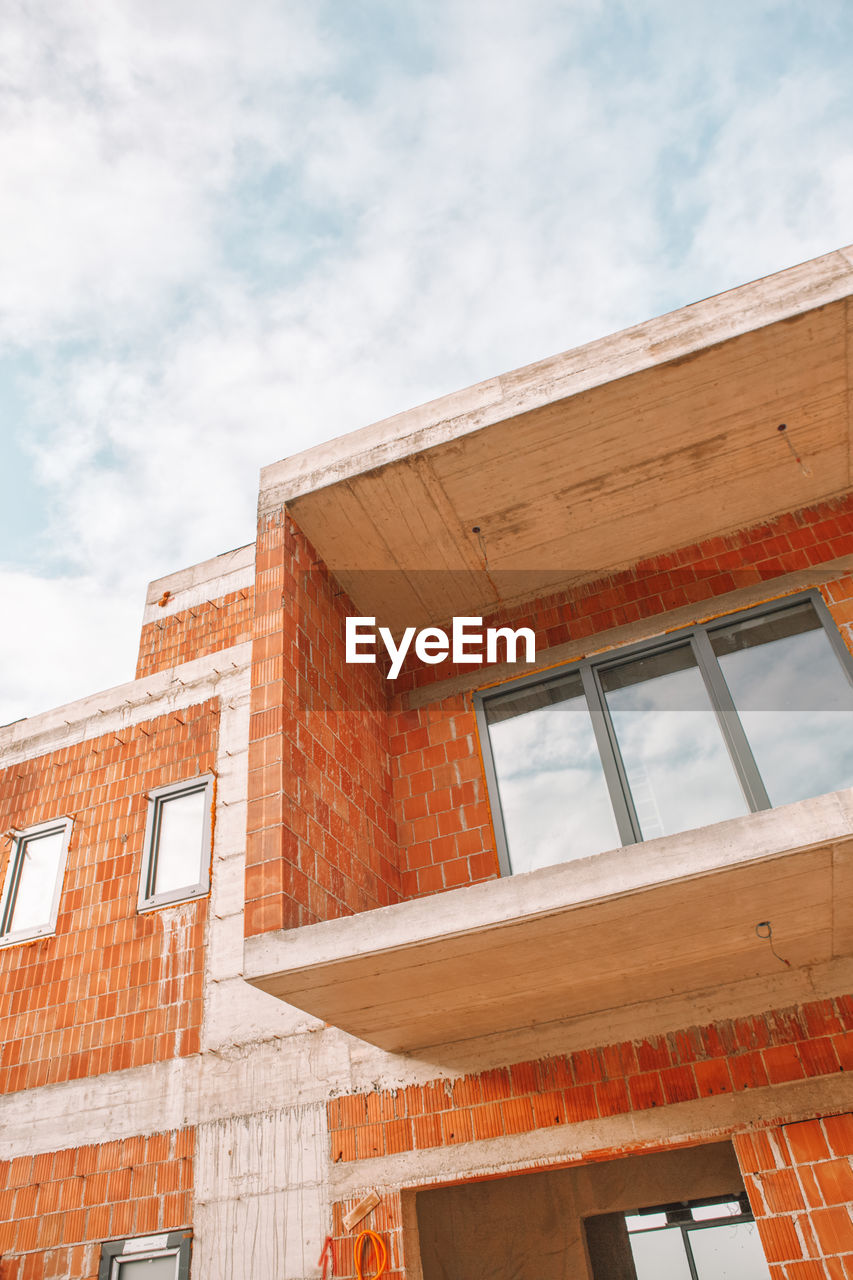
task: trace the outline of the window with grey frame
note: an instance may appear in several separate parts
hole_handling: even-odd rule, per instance
[[[747,1198],[744,1194],[739,1198],[718,1198],[651,1207],[624,1216],[636,1280],[769,1280],[770,1273]]]
[[[192,1231],[184,1230],[154,1235],[112,1241],[102,1245],[98,1280],[189,1280],[192,1238]]]
[[[673,632],[655,639],[476,695],[477,714],[503,872],[530,870],[853,786],[853,662],[819,594],[812,592]]]
[[[0,908],[0,945],[51,934],[55,931],[72,820],[63,817],[12,833],[13,841]]]
[[[208,892],[210,855],[212,775],[204,776],[161,787],[150,792],[139,900],[140,911],[200,896]]]

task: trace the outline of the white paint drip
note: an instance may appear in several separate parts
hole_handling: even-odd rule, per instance
[[[186,1002],[186,980],[191,970],[191,928],[195,915],[195,903],[188,902],[169,908],[163,909],[157,913],[158,922],[162,930],[162,941],[160,950],[161,968],[158,995],[161,1008],[167,1008],[171,1003],[182,1005]],[[183,1029],[179,1024],[175,1029],[172,1053],[176,1058],[180,1052]],[[176,985],[176,998],[171,1001],[169,987],[173,981]]]

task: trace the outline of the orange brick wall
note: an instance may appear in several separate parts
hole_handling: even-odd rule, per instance
[[[398,710],[392,717],[392,744],[393,790],[399,842],[402,896],[406,899],[489,879],[500,874],[471,697],[459,694],[418,710]]]
[[[352,1161],[551,1128],[717,1095],[853,1070],[853,997],[841,997],[675,1031],[664,1036],[607,1045],[400,1089],[343,1095],[327,1102],[331,1162]],[[853,1280],[853,1233],[850,1217],[853,1116],[843,1116],[732,1135],[775,1280]],[[356,1275],[353,1254],[356,1235],[366,1225],[381,1235],[389,1250],[392,1277],[405,1275],[400,1195],[386,1196],[368,1220],[346,1233],[342,1216],[354,1207],[355,1199],[333,1205],[335,1275],[349,1280]],[[594,1159],[613,1159],[633,1149],[626,1129],[626,1146],[594,1152]]]
[[[368,1229],[381,1237],[387,1251],[387,1269],[382,1274],[383,1280],[403,1280],[406,1276],[402,1227],[401,1197],[398,1193],[385,1195],[368,1217],[354,1227],[352,1232],[347,1232],[343,1222],[344,1215],[354,1208],[361,1196],[333,1205],[333,1274],[336,1280],[355,1280],[357,1274],[355,1264],[355,1245],[361,1230]],[[376,1259],[371,1247],[361,1253],[362,1275],[369,1277],[376,1275]]]
[[[734,1143],[773,1280],[851,1280],[853,1276],[853,1113],[805,1121],[734,1136]]]
[[[0,1161],[0,1275],[3,1280],[97,1280],[101,1243],[108,1240],[191,1226],[194,1129],[182,1130]]]
[[[249,641],[252,637],[253,590],[251,586],[146,624],[142,627],[136,674],[137,679],[180,665],[193,659]]]
[[[245,928],[247,935],[338,917],[400,900],[399,869],[391,796],[387,712],[381,674],[372,666],[347,666],[344,661],[344,620],[351,608],[289,517],[280,514],[262,522],[257,548],[250,737]]]
[[[773,1280],[853,1280],[853,1114],[849,1113],[732,1134],[733,1141]],[[401,1280],[406,1275],[400,1194],[386,1195],[366,1220],[347,1232],[342,1219],[354,1207],[358,1197],[333,1205],[334,1276],[349,1280],[356,1276],[354,1249],[358,1233],[367,1226],[381,1237],[389,1253],[389,1280]],[[363,1273],[373,1275],[372,1252]],[[604,1152],[604,1157],[620,1153]]]
[[[0,772],[0,831],[25,828],[61,815],[74,818],[55,935],[0,948],[0,1091],[9,1092],[191,1054],[199,1050],[206,899],[138,914],[137,904],[149,789],[214,770],[218,704],[210,701],[13,765]],[[1,845],[0,872],[4,882],[12,843],[8,838]]]
[[[531,1131],[748,1089],[853,1070],[853,997],[842,997],[691,1028],[644,1040],[599,1046],[577,1052],[396,1090],[353,1094],[331,1099],[327,1105],[331,1162],[350,1161]]]

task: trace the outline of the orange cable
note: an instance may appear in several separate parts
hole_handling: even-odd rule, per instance
[[[385,1273],[387,1262],[387,1252],[386,1247],[381,1237],[372,1231],[364,1230],[358,1236],[355,1243],[354,1256],[357,1280],[377,1280]],[[373,1247],[376,1269],[371,1277],[365,1277],[362,1267],[364,1247],[368,1241]]]

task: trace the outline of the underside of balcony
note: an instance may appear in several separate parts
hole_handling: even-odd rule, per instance
[[[341,919],[246,939],[244,976],[253,985],[364,1040],[393,1051],[404,1052],[570,1018],[775,973],[782,968],[817,964],[853,953],[853,791],[844,791],[481,885],[462,888]],[[774,950],[755,927],[770,921]]]

